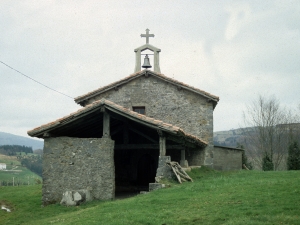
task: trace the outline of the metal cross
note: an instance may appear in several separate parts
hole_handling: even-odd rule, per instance
[[[154,34],[149,34],[149,31],[151,30],[147,29],[146,30],[146,34],[141,34],[141,37],[146,37],[146,44],[149,44],[149,37],[154,37]]]

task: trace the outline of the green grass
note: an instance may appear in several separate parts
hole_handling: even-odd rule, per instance
[[[35,179],[41,179],[42,178],[25,167],[22,166],[15,156],[8,156],[0,154],[0,163],[6,163],[6,169],[9,170],[16,170],[14,171],[4,171],[0,170],[0,181],[13,182],[13,176],[15,184],[20,183],[24,183],[28,184],[28,180],[30,185],[35,183]]]
[[[300,224],[300,171],[288,171],[266,172],[254,171],[218,172],[203,168],[195,170],[189,174],[194,178],[194,183],[185,183],[181,185],[170,183],[171,187],[146,194],[122,200],[108,201],[95,201],[76,207],[65,207],[58,204],[41,207],[41,186],[0,187],[0,199],[14,209],[12,213],[0,212],[0,224],[246,224],[259,224]]]

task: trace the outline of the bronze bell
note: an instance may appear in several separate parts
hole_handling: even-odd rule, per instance
[[[151,67],[150,63],[147,53],[144,59],[144,65],[143,63],[142,67],[148,69],[146,68],[151,68],[152,66]]]

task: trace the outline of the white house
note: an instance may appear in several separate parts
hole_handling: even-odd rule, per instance
[[[6,168],[6,164],[4,163],[0,163],[0,170],[5,170]]]

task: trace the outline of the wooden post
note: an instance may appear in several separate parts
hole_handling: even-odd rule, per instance
[[[181,155],[180,166],[183,167],[188,167],[188,163],[186,159],[185,158],[185,149],[181,150]]]
[[[181,160],[185,160],[185,149],[184,149],[182,150],[181,151]]]
[[[160,136],[159,139],[160,152],[160,156],[165,156],[166,154],[166,137],[164,136]]]
[[[106,138],[110,138],[110,117],[108,113],[104,110],[103,115],[103,137]]]

